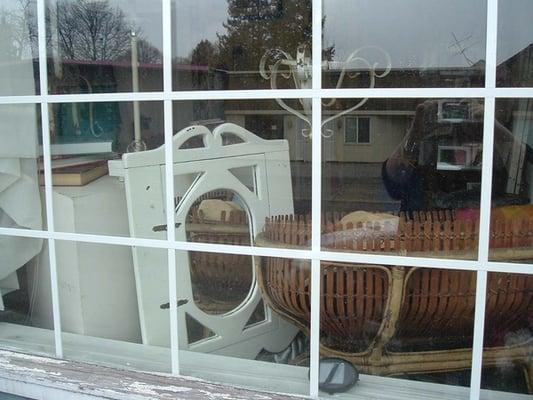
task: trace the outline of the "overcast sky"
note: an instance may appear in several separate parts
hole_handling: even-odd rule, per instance
[[[485,58],[486,0],[324,0],[324,13],[326,20],[324,31],[324,45],[335,45],[335,60],[345,59],[353,50],[367,45],[379,46],[390,54],[393,66],[429,67],[467,66],[470,60],[474,62]],[[175,13],[174,49],[176,54],[185,58],[201,39],[216,40],[216,34],[224,32],[223,23],[227,18],[227,0],[178,0],[178,8]],[[498,61],[504,60],[533,42],[533,25],[530,20],[533,15],[533,0],[500,0],[500,31]],[[454,34],[459,43],[455,46]],[[460,54],[460,50],[464,50],[464,55]]]
[[[335,60],[343,60],[353,51],[364,46],[379,46],[390,55],[394,67],[436,67],[467,66],[470,61],[475,62],[484,58],[485,46],[485,36],[486,0],[323,0],[326,22],[324,28],[324,46],[335,45]],[[174,56],[186,57],[202,38],[215,42],[217,33],[224,33],[223,23],[227,20],[227,0],[172,0],[176,6],[173,11],[173,38]],[[503,61],[533,42],[533,0],[500,0],[499,21],[498,61]],[[141,27],[147,39],[157,48],[162,49],[161,0],[110,0],[112,5],[120,7],[131,20]],[[16,4],[16,0],[0,0],[3,7],[8,8]],[[370,59],[376,55],[369,54]],[[459,43],[454,45],[456,38]]]

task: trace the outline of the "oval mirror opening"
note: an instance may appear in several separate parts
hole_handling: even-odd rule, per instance
[[[253,261],[251,256],[196,252],[192,251],[189,254],[192,290],[195,303],[202,312],[214,315],[225,314],[235,309],[247,298],[253,283]],[[230,190],[223,189],[206,193],[198,198],[190,208],[187,217],[186,230],[187,240],[192,242],[215,243],[238,245],[251,245],[251,228],[245,204],[237,194]]]

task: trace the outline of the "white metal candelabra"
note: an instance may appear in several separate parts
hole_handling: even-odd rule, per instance
[[[297,50],[295,59],[288,53],[280,49],[272,49],[267,51],[260,60],[259,71],[263,78],[270,81],[271,89],[278,89],[277,79],[280,76],[289,81],[292,77],[296,89],[311,89],[312,68],[311,59],[307,52],[306,45],[299,45]],[[389,74],[391,67],[391,60],[389,54],[381,48],[374,46],[366,46],[353,51],[344,62],[322,61],[322,69],[340,68],[340,74],[336,84],[336,89],[341,88],[346,77],[356,79],[363,71],[369,74],[369,88],[374,88],[376,79],[382,78]],[[299,99],[304,110],[298,110],[290,106],[282,99],[276,99],[277,103],[284,109],[301,119],[311,128],[311,104],[311,99]],[[386,62],[382,70],[378,72],[379,62],[372,63],[360,55],[366,50],[374,50],[381,54]],[[367,102],[368,98],[363,98],[355,105],[323,120],[321,126],[325,126],[329,122],[360,108]],[[335,103],[336,98],[321,102],[326,107],[330,107]],[[306,133],[302,131],[303,136],[311,138],[311,129]],[[322,132],[322,136],[329,137],[334,133]],[[363,67],[350,72],[350,68],[354,68],[359,65]]]

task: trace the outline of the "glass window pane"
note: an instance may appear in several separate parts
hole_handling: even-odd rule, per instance
[[[509,1],[499,2],[498,13],[497,73],[497,86],[505,86],[509,87],[522,86],[533,87],[533,68],[532,64],[533,52],[533,29],[530,22],[530,17],[533,13],[533,3],[527,0],[515,0]]]
[[[35,238],[16,237],[0,235],[0,258],[2,262],[0,268],[0,346],[27,352],[55,356],[55,348],[53,327],[49,256],[48,241]]]
[[[483,398],[492,400],[501,398],[502,392],[508,392],[511,397],[523,398],[517,394],[522,394],[524,399],[530,399],[532,391],[533,373],[530,356],[533,349],[531,318],[533,314],[533,276],[525,274],[488,273],[483,360],[483,371],[481,385],[482,389],[486,389],[483,394]]]
[[[322,361],[331,357],[345,359],[362,374],[360,382],[343,394],[337,395],[344,399],[358,399],[361,395],[361,389],[375,392],[376,399],[382,392],[402,386],[402,397],[407,393],[414,398],[468,398],[471,362],[471,352],[475,302],[476,272],[409,267],[322,262],[321,271],[321,320],[320,336]],[[418,382],[390,380],[387,376]],[[431,383],[437,383],[454,386],[447,387]],[[376,375],[382,378],[373,378],[367,375]]]
[[[199,378],[262,390],[294,394],[307,395],[309,386],[308,369],[309,355],[310,277],[310,262],[302,260],[223,254],[177,252],[179,306],[178,311],[180,329],[180,370],[182,374]],[[234,297],[242,288],[243,297]],[[247,279],[253,275],[253,285]]]
[[[426,1],[414,0],[404,1],[324,0],[323,86],[328,88],[339,87],[369,88],[374,87],[480,87],[484,85],[486,26],[486,0],[467,1],[456,0],[443,2],[436,0]]]
[[[304,217],[311,210],[311,178],[310,101],[287,100],[279,99],[288,112],[273,100],[246,100],[180,101],[174,103],[174,162],[176,214],[176,239],[200,242],[246,245],[253,244],[262,232],[266,232],[265,219],[298,214],[302,219],[292,217],[291,226],[294,231],[294,244],[309,246],[310,234],[305,227],[310,227],[310,219]],[[292,112],[298,113],[303,119],[296,118]],[[259,240],[267,239],[263,234]]]
[[[362,144],[366,144],[370,143],[370,118],[361,117],[359,118],[358,119],[358,143]]]
[[[76,360],[147,371],[170,372],[170,340],[167,251],[163,249],[98,244],[68,241],[56,241],[57,264],[62,331],[65,357]],[[51,315],[43,313],[42,318],[51,324]],[[39,292],[44,301],[50,294]]]
[[[494,128],[494,142],[495,154],[493,166],[492,208],[491,213],[490,248],[489,259],[497,261],[510,261],[526,263],[530,263],[532,258],[531,253],[533,242],[530,231],[533,224],[532,207],[533,182],[532,157],[531,145],[533,141],[533,99],[497,99]]]
[[[55,227],[57,231],[166,239],[166,225],[163,172],[165,162],[164,151],[163,102],[95,102],[91,103],[58,103],[51,105],[50,122]]]
[[[357,118],[353,117],[347,117],[345,120],[345,142],[348,143],[357,143],[358,131],[358,122]]]
[[[176,39],[173,46],[173,90],[204,90],[294,88],[311,88],[310,63],[311,52],[312,10],[311,0],[298,0],[288,1],[278,0],[244,1],[176,0],[174,4],[173,37]]]
[[[0,227],[31,229],[39,230],[46,229],[44,187],[41,130],[41,119],[40,106],[33,104],[5,104],[0,106]]]
[[[32,95],[39,94],[39,59],[37,35],[37,8],[35,0],[20,1],[16,0],[3,0],[0,9],[0,96]]]
[[[323,114],[323,125],[328,122],[334,126],[332,133],[322,130],[323,159],[322,174],[322,208],[324,215],[322,230],[322,245],[325,249],[356,252],[371,252],[428,257],[448,257],[473,259],[477,257],[483,128],[483,102],[479,99],[365,99],[338,99],[326,102],[332,105]],[[338,116],[345,111],[359,116],[345,118],[346,132],[351,131],[350,124],[357,126],[357,143],[365,146],[346,145],[343,141],[343,119]]]
[[[120,92],[162,91],[162,13],[160,1],[152,1],[148,8],[144,0],[122,0],[100,1],[74,0],[46,0],[48,58],[48,73],[50,92],[56,94]]]

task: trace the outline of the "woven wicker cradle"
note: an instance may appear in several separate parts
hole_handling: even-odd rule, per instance
[[[452,371],[470,368],[475,299],[476,277],[474,272],[443,269],[351,264],[327,262],[322,264],[321,283],[321,354],[348,359],[366,373],[387,375]],[[409,217],[401,214],[397,234],[387,236],[379,231],[382,227],[367,225],[372,235],[354,237],[354,225],[341,226],[340,215],[325,215],[321,234],[328,237],[329,248],[337,250],[380,252],[386,254],[401,254],[450,258],[476,258],[478,223],[474,220],[457,220],[451,211],[413,213]],[[488,284],[483,367],[490,367],[503,362],[520,364],[524,369],[530,391],[533,380],[533,343],[530,330],[533,296],[533,276],[501,273],[489,275]],[[310,269],[308,263],[289,259],[262,258],[258,271],[259,282],[267,302],[274,310],[307,332],[310,324]],[[492,220],[490,259],[533,259],[533,219],[513,220]],[[298,248],[309,243],[311,230],[310,221],[303,217],[282,216],[267,220],[264,231],[256,240],[258,246]]]
[[[322,263],[321,324],[321,354],[348,359],[366,373],[389,375],[423,372],[443,372],[470,368],[476,284],[475,272],[445,269],[335,263]],[[372,235],[354,237],[354,225],[341,226],[339,213],[323,215],[322,235],[327,238],[328,248],[340,251],[370,251],[375,253],[470,259],[475,259],[479,227],[477,220],[458,220],[450,210],[434,212],[417,212],[410,215],[401,214],[397,234],[386,236],[379,225],[365,224]],[[525,339],[518,336],[526,330],[533,300],[533,276],[501,273],[489,274],[487,299],[485,348],[483,366],[489,367],[506,362],[523,365],[531,392],[533,347],[530,333]],[[250,257],[238,255],[221,255],[191,252],[191,278],[195,283],[194,301],[206,312],[221,314],[234,309],[249,291],[252,274]],[[296,260],[264,257],[256,259],[257,275],[267,305],[308,333],[310,317],[310,263]],[[191,208],[187,229],[189,241],[250,245],[248,220],[244,212],[221,213],[219,221],[206,221],[197,208]],[[491,222],[490,257],[495,260],[520,260],[533,259],[533,219],[495,220]],[[280,216],[266,220],[263,233],[256,238],[256,245],[265,247],[300,248],[309,244],[311,236],[311,223],[308,217]]]

